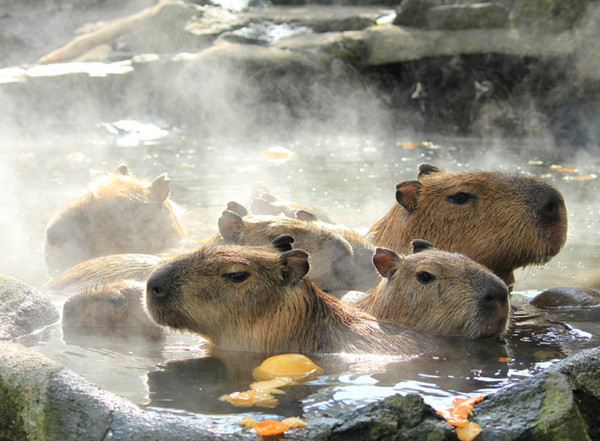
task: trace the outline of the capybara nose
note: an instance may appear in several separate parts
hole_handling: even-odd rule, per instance
[[[169,292],[167,276],[164,272],[159,272],[154,274],[148,279],[147,284],[147,295],[156,300],[163,301],[169,296]]]
[[[487,309],[494,310],[500,305],[505,305],[508,300],[508,290],[505,284],[495,283],[490,286],[486,288],[482,295],[480,299],[480,304],[483,308]]]
[[[557,223],[560,219],[560,214],[561,210],[564,206],[564,202],[562,196],[557,192],[551,192],[541,206],[539,211],[540,219],[544,222],[550,224]]]

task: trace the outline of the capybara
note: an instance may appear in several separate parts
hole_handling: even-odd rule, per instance
[[[250,209],[253,214],[262,215],[271,215],[275,216],[282,215],[291,218],[296,218],[308,221],[320,221],[328,223],[335,223],[325,211],[315,208],[289,201],[283,201],[279,200],[269,192],[267,188],[259,188],[254,190],[250,204]]]
[[[83,291],[68,298],[63,307],[63,316],[62,320],[63,326],[71,331],[117,335],[124,337],[140,336],[150,339],[156,340],[164,338],[166,334],[165,328],[158,326],[148,317],[143,303],[145,288],[145,283],[136,281],[123,281],[115,283],[103,284]]]
[[[271,248],[231,245],[205,245],[158,268],[148,279],[146,291],[146,306],[151,317],[160,325],[196,333],[205,338],[219,349],[266,353],[323,353],[348,352],[393,354],[406,357],[423,353],[431,344],[428,338],[402,326],[377,320],[363,311],[343,303],[336,298],[323,292],[305,276],[309,271],[308,255],[305,251],[297,249],[280,252]]]
[[[133,280],[145,282],[150,274],[159,266],[173,256],[176,252],[157,255],[143,254],[119,254],[99,257],[81,262],[62,272],[48,282],[47,287],[52,290],[72,293],[77,293],[93,289],[97,286],[127,280]]]
[[[370,228],[368,238],[373,244],[404,253],[409,251],[411,241],[416,238],[427,240],[443,250],[462,253],[492,270],[510,286],[514,283],[513,269],[533,264],[543,264],[559,252],[566,240],[567,228],[566,208],[561,194],[548,183],[536,177],[525,175],[511,175],[489,171],[466,171],[454,172],[442,171],[431,165],[422,164],[417,181],[405,181],[396,186],[396,205]]]
[[[173,247],[186,236],[186,232],[178,220],[168,199],[169,191],[169,180],[163,174],[150,183],[135,177],[127,166],[122,165],[112,174],[98,179],[85,194],[70,202],[51,222],[47,229],[45,252],[47,265],[52,274],[61,271],[79,262],[99,256],[122,253],[156,253]]]
[[[473,339],[503,335],[506,331],[510,313],[508,288],[503,281],[480,264],[461,254],[437,250],[428,241],[417,240],[413,242],[413,254],[403,256],[385,248],[378,247],[373,256],[373,263],[383,278],[377,287],[351,300],[351,303],[379,319],[402,323],[419,330],[440,334],[461,336]],[[345,298],[341,299],[346,302],[351,299]]]
[[[359,290],[366,290],[375,286],[379,279],[371,260],[375,247],[369,243],[358,233],[342,226],[316,222],[310,222],[278,216],[266,216],[252,215],[243,217],[229,210],[225,210],[218,222],[220,235],[212,239],[211,244],[268,245],[271,237],[283,234],[295,237],[294,247],[305,250],[310,254],[311,264],[308,277],[322,289],[326,291]],[[230,202],[227,207],[234,208]]]
[[[600,306],[600,293],[595,290],[586,288],[558,287],[543,291],[530,300],[530,304],[536,307],[541,308],[548,309],[566,307],[591,307]]]

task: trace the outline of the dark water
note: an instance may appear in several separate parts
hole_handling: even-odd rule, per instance
[[[126,162],[136,174],[151,179],[166,171],[171,178],[171,199],[180,205],[183,222],[198,240],[216,233],[216,220],[230,199],[246,204],[255,183],[266,184],[276,196],[326,209],[338,221],[357,228],[366,228],[395,204],[394,193],[397,182],[415,179],[419,163],[426,162],[452,170],[477,168],[529,172],[545,176],[564,193],[569,213],[569,238],[564,250],[546,266],[519,271],[513,301],[520,306],[515,329],[506,341],[446,339],[439,356],[401,362],[387,357],[352,357],[345,355],[315,357],[315,362],[324,368],[325,374],[312,382],[288,387],[276,408],[264,410],[268,414],[299,416],[329,414],[396,393],[419,392],[431,405],[442,407],[458,394],[488,393],[526,377],[583,348],[597,346],[600,336],[600,307],[582,310],[536,311],[526,304],[527,298],[548,287],[561,286],[597,287],[600,279],[599,263],[598,192],[598,162],[592,154],[554,151],[542,142],[506,142],[465,139],[427,139],[403,136],[381,139],[357,136],[317,135],[300,139],[256,139],[252,141],[197,139],[159,122],[107,122],[77,134],[40,139],[2,139],[0,182],[4,191],[0,229],[0,270],[42,289],[48,278],[43,258],[44,227],[53,215],[70,199],[80,193],[91,180]],[[143,406],[171,411],[217,415],[264,411],[258,408],[239,409],[217,400],[222,394],[246,390],[251,380],[251,370],[262,360],[249,354],[211,353],[201,339],[190,335],[171,335],[163,344],[118,338],[64,334],[57,325],[24,342],[104,388],[120,394]],[[277,160],[265,152],[272,147],[286,148],[290,155]],[[65,297],[54,293],[52,299],[61,310]],[[540,316],[527,322],[527,315]]]

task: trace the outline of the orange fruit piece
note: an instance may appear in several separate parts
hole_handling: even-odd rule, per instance
[[[281,421],[271,420],[265,420],[256,423],[252,426],[259,436],[270,436],[279,435],[289,428],[289,426]]]
[[[468,418],[473,408],[474,404],[484,399],[483,395],[476,396],[465,398],[455,398],[453,401],[453,406],[447,409],[442,410],[438,412],[446,419],[449,424],[458,427],[466,427],[469,423]]]
[[[473,422],[469,422],[466,426],[462,427],[457,427],[456,432],[458,439],[462,441],[471,441],[475,438],[481,433],[482,429],[478,424]]]

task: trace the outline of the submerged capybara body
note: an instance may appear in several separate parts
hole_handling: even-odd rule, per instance
[[[428,242],[416,239],[413,243],[413,254],[402,256],[384,248],[377,248],[373,258],[373,263],[383,278],[377,287],[358,297],[351,300],[351,303],[379,319],[402,323],[415,329],[438,334],[463,336],[472,339],[502,335],[507,330],[510,312],[508,289],[504,282],[486,268],[463,255],[437,250]]]
[[[297,218],[310,221],[320,221],[328,223],[334,223],[332,219],[327,213],[322,210],[290,201],[283,201],[279,200],[266,191],[260,192],[256,192],[250,203],[250,209],[253,214],[262,215],[271,215],[275,216],[282,215],[291,218]]]
[[[120,166],[114,174],[98,179],[86,193],[69,203],[51,222],[47,229],[45,251],[47,264],[51,272],[61,271],[79,262],[99,256],[122,253],[156,253],[174,246],[187,234],[179,222],[168,199],[169,191],[169,182],[163,174],[150,183],[136,178],[128,167]]]
[[[146,305],[150,316],[160,325],[196,333],[207,339],[215,346],[222,349],[266,353],[325,353],[340,352],[381,353],[412,356],[422,353],[428,346],[428,340],[406,328],[377,320],[359,309],[343,304],[336,298],[323,292],[305,277],[309,268],[307,252],[295,249],[279,253],[265,247],[245,247],[233,245],[215,246],[207,245],[185,256],[179,257],[156,270],[147,282]]]
[[[99,257],[81,262],[62,272],[48,282],[47,287],[52,290],[73,293],[77,293],[94,288],[98,285],[119,282],[126,280],[133,280],[145,282],[148,277],[156,268],[178,252],[184,251],[178,251],[171,253],[157,255],[143,254],[118,254]]]
[[[379,279],[371,260],[375,247],[358,233],[342,226],[316,222],[307,222],[297,219],[275,216],[242,216],[226,209],[219,220],[220,235],[212,240],[211,244],[268,245],[271,237],[284,234],[293,236],[295,240],[294,247],[302,249],[309,253],[311,261],[308,277],[322,289],[327,291],[356,290],[366,290],[376,285]]]
[[[64,328],[68,328],[70,332],[98,333],[126,337],[138,336],[155,340],[163,338],[166,333],[165,329],[156,325],[148,316],[143,303],[145,288],[145,283],[136,281],[124,281],[115,283],[103,284],[83,291],[68,298],[63,307],[63,315],[62,320]]]
[[[510,285],[514,282],[513,269],[533,264],[543,264],[559,252],[566,240],[567,226],[566,208],[561,194],[549,184],[540,179],[525,175],[510,175],[488,171],[474,171],[448,172],[425,164],[420,167],[419,180],[403,182],[397,185],[396,196],[397,204],[370,228],[368,237],[373,244],[401,252],[407,252],[413,239],[420,238],[435,244],[440,249],[464,254],[489,268]]]

